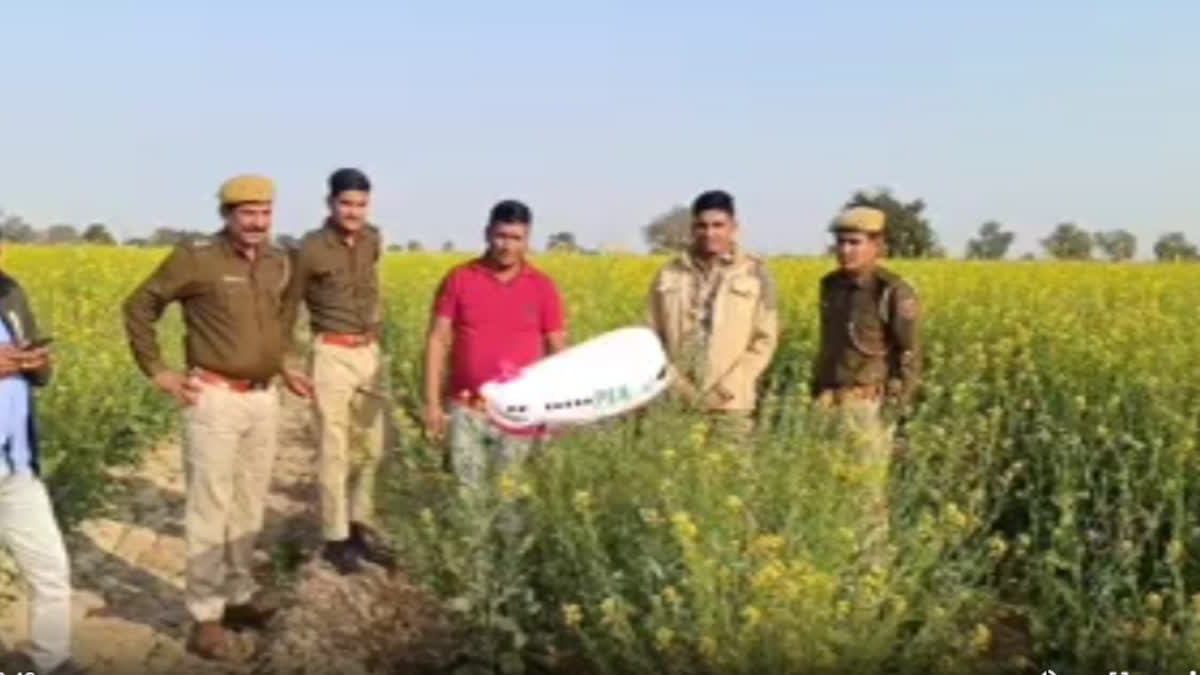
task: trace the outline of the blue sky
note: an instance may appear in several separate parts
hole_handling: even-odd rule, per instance
[[[1013,253],[1029,251],[1059,221],[1071,219],[1090,229],[1128,228],[1138,234],[1144,256],[1159,233],[1179,229],[1200,240],[1200,204],[1193,186],[1200,174],[1200,40],[1195,39],[1200,3],[1184,1],[822,2],[537,1],[433,3],[331,2],[41,2],[0,7],[5,36],[0,79],[0,208],[38,223],[106,221],[123,238],[166,224],[215,230],[215,186],[232,172],[263,171],[278,181],[277,228],[294,234],[319,224],[325,176],[338,165],[360,166],[376,181],[373,215],[392,240],[479,246],[483,218],[493,201],[513,195],[533,205],[538,246],[552,230],[573,230],[584,244],[640,244],[640,227],[651,217],[711,186],[729,189],[739,200],[747,245],[761,251],[815,252],[825,245],[827,219],[855,189],[887,185],[903,198],[923,197],[942,241],[957,255],[981,222],[994,217],[1019,234]]]

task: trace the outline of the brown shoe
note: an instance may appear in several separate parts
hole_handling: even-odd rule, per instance
[[[257,592],[247,603],[227,605],[222,618],[222,625],[233,630],[240,630],[245,628],[258,629],[263,629],[278,610],[280,606],[280,602],[277,596],[273,593],[264,589]]]
[[[194,625],[187,644],[187,650],[192,653],[203,658],[213,660],[227,660],[230,655],[230,643],[228,635],[219,622],[215,621],[202,621]]]

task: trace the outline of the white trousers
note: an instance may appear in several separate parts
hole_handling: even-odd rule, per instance
[[[71,637],[71,591],[69,558],[45,486],[39,478],[26,472],[0,474],[0,541],[11,553],[30,589],[30,634],[32,646],[31,657],[41,672],[49,672],[69,658]]]

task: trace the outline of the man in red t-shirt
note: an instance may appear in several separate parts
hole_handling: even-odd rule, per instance
[[[505,200],[493,206],[485,232],[488,249],[482,256],[453,268],[442,280],[434,303],[426,347],[426,429],[432,438],[441,439],[449,426],[449,446],[453,470],[462,482],[478,487],[484,478],[527,455],[534,439],[530,435],[507,432],[490,423],[480,406],[478,388],[488,380],[503,377],[565,347],[566,333],[563,305],[554,281],[525,260],[532,217],[529,208],[519,201]],[[449,393],[443,387],[447,355],[450,361]]]

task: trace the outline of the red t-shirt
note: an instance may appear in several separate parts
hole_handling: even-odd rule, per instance
[[[450,395],[455,398],[465,391],[475,396],[483,383],[533,363],[544,356],[544,338],[547,334],[564,330],[565,320],[561,297],[552,279],[525,262],[518,274],[509,281],[502,281],[480,258],[455,267],[443,279],[434,304],[434,314],[452,321],[453,343],[451,350]]]

